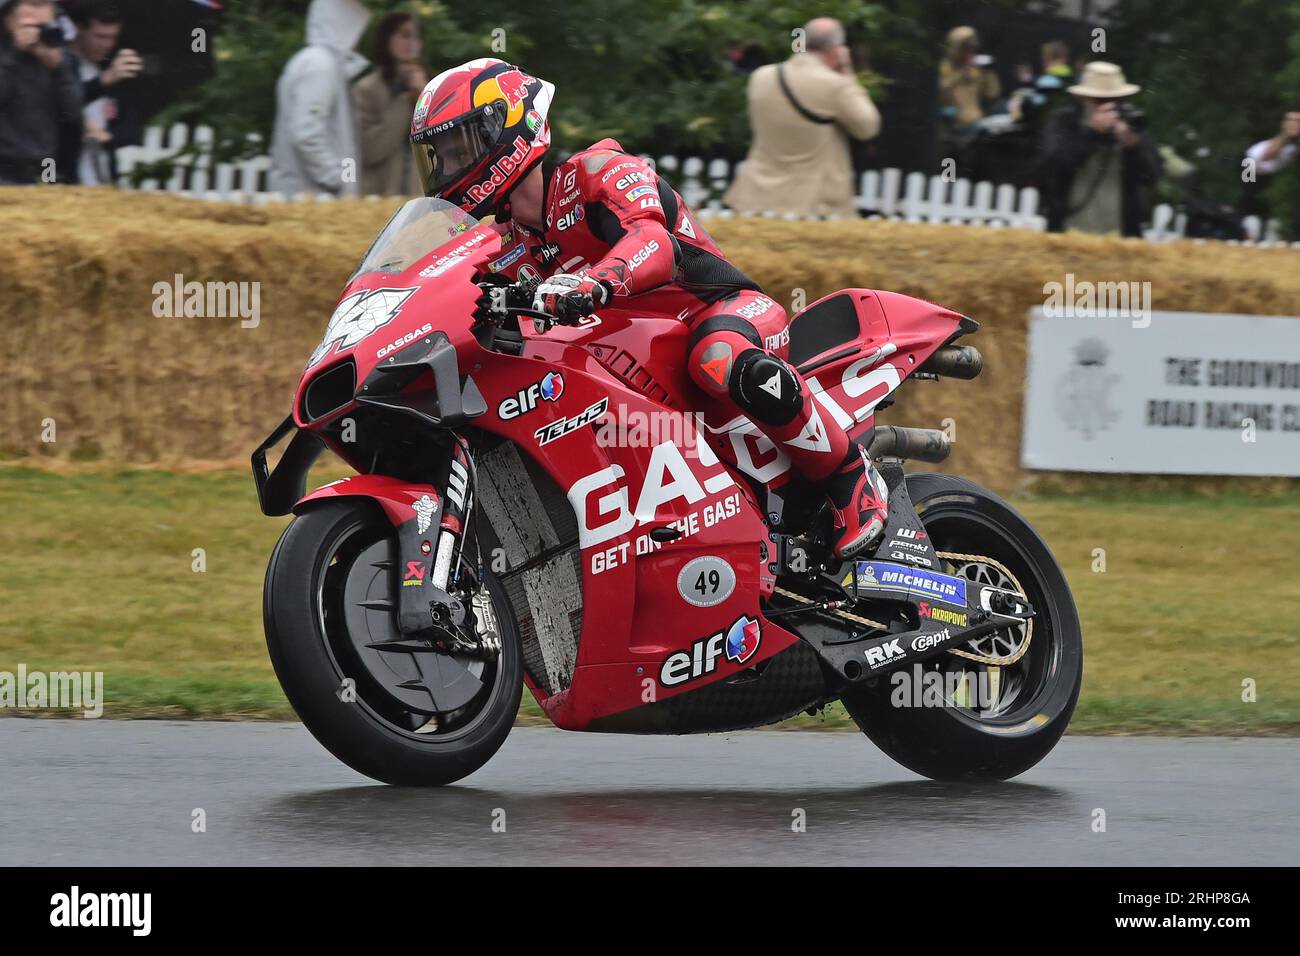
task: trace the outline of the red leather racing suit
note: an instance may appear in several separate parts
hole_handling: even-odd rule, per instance
[[[790,323],[786,311],[729,261],[675,191],[645,161],[623,152],[617,141],[606,138],[545,172],[544,233],[530,251],[544,274],[581,273],[601,281],[612,291],[612,305],[634,296],[638,307],[657,314],[676,315],[690,327],[688,370],[693,380],[730,417],[745,415],[790,455],[793,466],[811,480],[823,480],[844,462],[850,444],[846,434],[832,422],[827,428],[801,375],[787,362]],[[528,266],[515,267],[525,276]]]

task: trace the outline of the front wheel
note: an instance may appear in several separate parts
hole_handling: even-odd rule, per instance
[[[424,646],[412,654],[390,651],[402,640],[391,611],[396,602],[396,543],[392,527],[373,504],[364,499],[343,499],[318,506],[295,519],[284,532],[270,560],[264,588],[264,621],[268,647],[275,672],[293,708],[316,739],[345,764],[374,779],[398,785],[443,785],[478,770],[502,746],[517,713],[523,688],[520,642],[504,589],[487,571],[472,591],[474,625],[480,634],[496,633],[499,652],[477,656],[449,649],[443,654]],[[421,688],[454,688],[454,708],[439,709],[439,693],[420,693]]]
[[[937,551],[946,557],[947,571],[977,583],[1022,592],[1037,612],[1030,625],[1005,628],[958,648],[966,655],[948,654],[854,688],[841,699],[861,730],[891,758],[921,775],[940,780],[996,780],[1012,778],[1038,763],[1059,741],[1075,708],[1082,680],[1082,640],[1078,615],[1065,576],[1045,543],[1026,520],[1001,498],[965,479],[941,474],[908,475],[906,487]]]

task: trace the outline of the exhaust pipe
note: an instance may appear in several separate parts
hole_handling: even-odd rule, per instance
[[[936,350],[918,370],[920,372],[967,380],[977,377],[983,369],[983,361],[981,353],[974,346],[956,345],[949,345]]]
[[[936,463],[942,462],[950,455],[951,441],[945,433],[939,430],[914,428],[898,426],[876,426],[868,453],[873,457],[892,457]]]

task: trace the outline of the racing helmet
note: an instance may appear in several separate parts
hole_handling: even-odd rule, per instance
[[[443,72],[429,82],[420,95],[413,114],[410,139],[416,169],[426,196],[444,198],[477,218],[499,210],[512,190],[542,159],[550,145],[550,130],[547,117],[554,89],[553,85],[527,74],[512,65],[496,58],[480,58]]]

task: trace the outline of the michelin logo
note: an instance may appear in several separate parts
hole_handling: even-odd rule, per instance
[[[937,598],[949,604],[966,605],[966,579],[918,568],[906,568],[884,562],[859,561],[857,565],[857,583],[859,587],[871,587],[901,592],[910,595]]]

